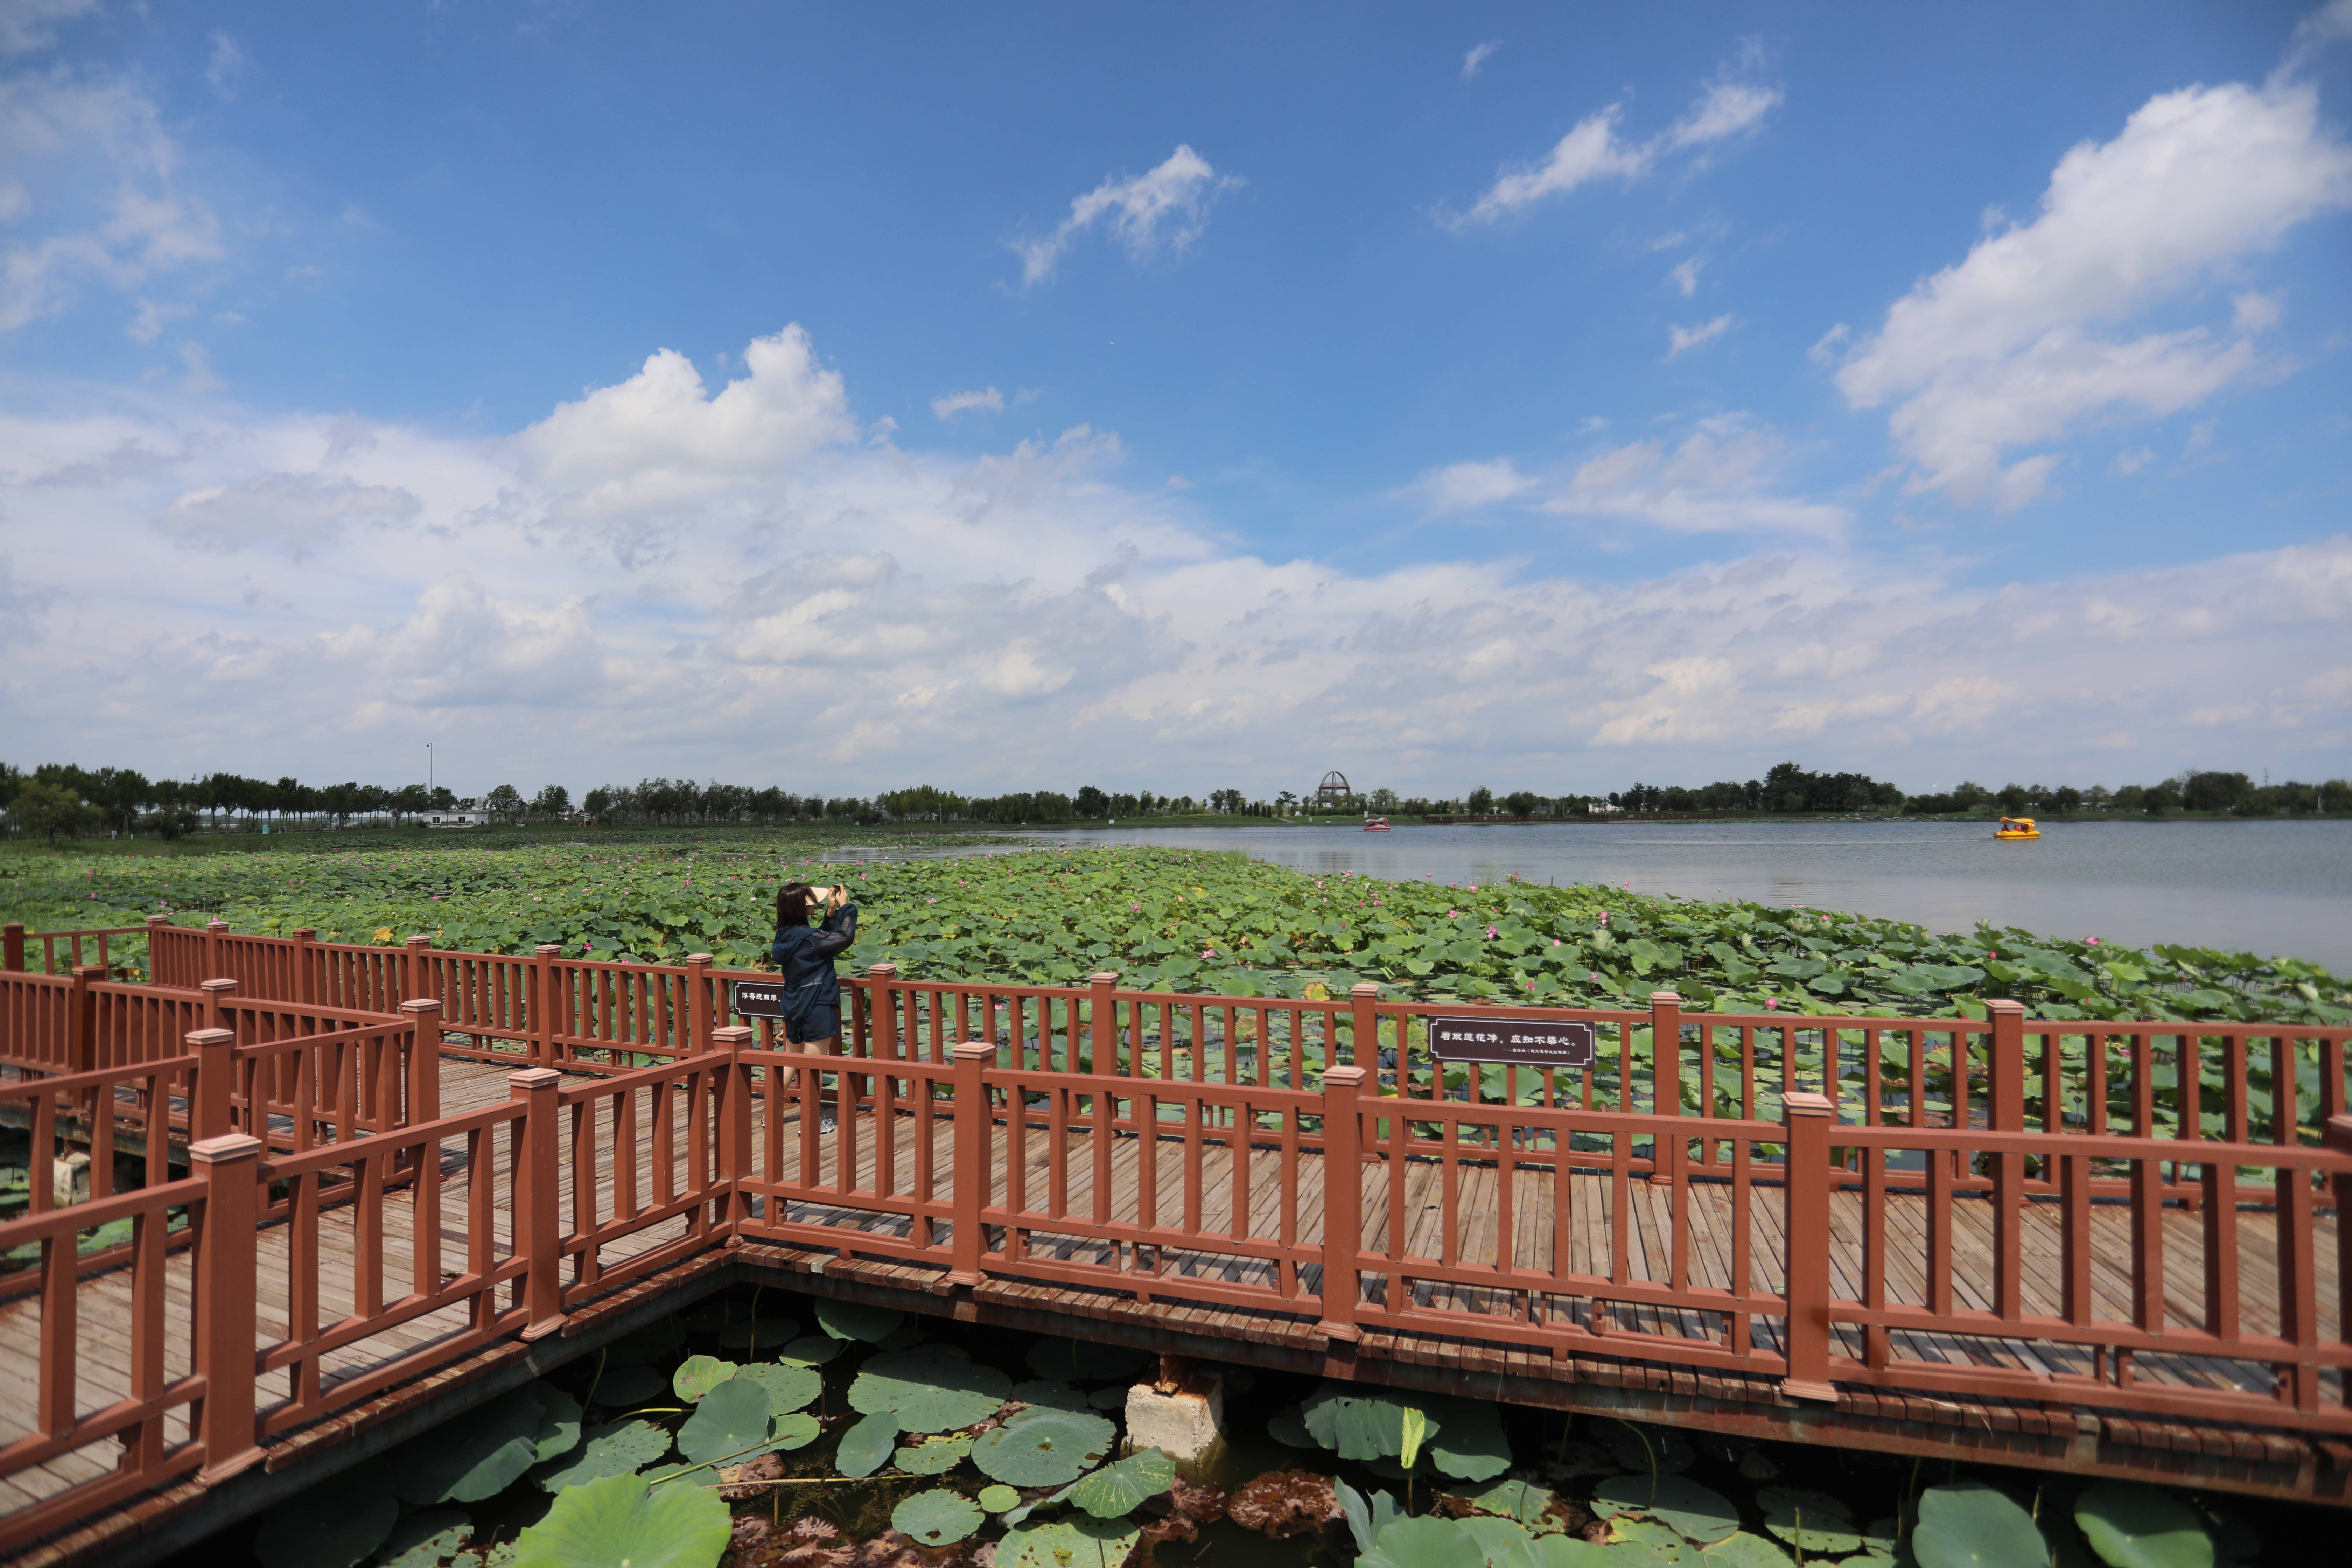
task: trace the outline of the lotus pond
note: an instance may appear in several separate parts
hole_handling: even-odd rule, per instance
[[[854,965],[889,958],[910,976],[1066,984],[1109,967],[1133,985],[1246,994],[1307,994],[1369,979],[1394,994],[1611,1006],[1671,985],[1696,1009],[1981,1016],[1986,996],[2014,996],[2042,1017],[2156,1017],[2352,1022],[2352,982],[2308,962],[2163,944],[2137,949],[1986,926],[1966,934],[1937,934],[1906,922],[1743,901],[1702,901],[1593,885],[1456,884],[1314,876],[1214,850],[1138,847],[986,853],[844,866],[835,852],[740,836],[701,843],[596,842],[503,848],[426,839],[400,849],[274,851],[173,858],[13,856],[0,862],[0,916],[37,930],[136,924],[151,912],[221,916],[236,931],[388,944],[422,931],[442,947],[517,953],[552,942],[575,953],[660,962],[707,950],[729,966],[759,963],[772,931],[772,893],[783,879],[848,879],[864,919]]]
[[[898,1312],[740,1286],[558,1369],[181,1555],[183,1564],[255,1561],[266,1568],[1791,1568],[1801,1563],[2192,1568],[2310,1559],[2333,1518],[2315,1509],[2232,1501],[2148,1488],[1724,1439],[1658,1426],[1223,1368],[1228,1446],[1181,1471],[1154,1448],[1125,1453],[1121,1426],[1131,1385],[1214,1372],[1166,1366],[1127,1349],[905,1317]]]

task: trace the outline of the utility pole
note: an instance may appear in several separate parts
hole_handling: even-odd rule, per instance
[[[428,796],[435,787],[434,753],[434,743],[427,742],[428,762]]]

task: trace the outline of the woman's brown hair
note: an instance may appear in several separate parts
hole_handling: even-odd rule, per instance
[[[808,925],[814,899],[814,889],[803,882],[792,882],[781,888],[776,898],[776,921],[778,929]]]

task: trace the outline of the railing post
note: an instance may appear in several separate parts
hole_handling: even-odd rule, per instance
[[[233,1031],[212,1026],[190,1032],[184,1037],[189,1050],[198,1058],[190,1091],[190,1138],[192,1142],[226,1137],[234,1133],[235,1061]]]
[[[1357,982],[1351,987],[1351,1014],[1352,1034],[1349,1060],[1352,1065],[1365,1068],[1371,1073],[1376,1087],[1379,1068],[1377,1001],[1381,991],[1378,982]],[[1399,1068],[1403,1068],[1403,1040],[1400,1023]],[[1327,1052],[1327,1057],[1336,1056],[1336,1052]]]
[[[437,1121],[441,1115],[439,1063],[441,1003],[438,999],[414,998],[401,1003],[401,1011],[409,1016],[415,1028],[406,1079],[408,1089],[408,1125]]]
[[[147,934],[147,967],[149,983],[159,985],[167,985],[172,983],[165,975],[161,959],[159,941],[162,933],[172,929],[170,916],[158,913],[146,916],[143,922]]]
[[[868,965],[868,1026],[866,1032],[866,1054],[879,1059],[896,1059],[898,1045],[896,984],[898,973],[896,963],[882,961]],[[849,1033],[845,1028],[842,1044],[843,1055],[851,1054]]]
[[[1316,1330],[1331,1340],[1353,1342],[1361,1339],[1356,1319],[1359,1293],[1358,1255],[1361,1245],[1361,1161],[1360,1147],[1364,1086],[1370,1081],[1377,1088],[1377,1079],[1363,1066],[1338,1065],[1324,1068],[1323,1132],[1324,1251],[1321,1282],[1322,1316]]]
[[[557,1059],[556,998],[556,973],[553,960],[562,953],[561,944],[544,943],[535,946],[532,969],[533,978],[532,1058],[535,1067],[554,1068]]]
[[[105,975],[104,966],[77,964],[72,969],[72,994],[68,1020],[67,1058],[68,1073],[89,1072],[97,1067],[97,996],[91,987]]]
[[[0,926],[0,968],[10,973],[23,972],[25,957],[25,926],[20,922],[11,921]],[[151,916],[150,924],[156,918]]]
[[[1089,974],[1091,1018],[1089,1038],[1090,1071],[1096,1074],[1115,1074],[1118,1072],[1116,1006],[1112,996],[1118,976],[1118,972],[1101,971]]]
[[[1829,1137],[1834,1109],[1827,1095],[1791,1090],[1783,1096],[1785,1135],[1785,1279],[1787,1374],[1780,1391],[1789,1397],[1832,1402],[1837,1395],[1830,1378],[1831,1199]]]
[[[227,1134],[194,1141],[188,1149],[192,1174],[205,1182],[205,1209],[195,1253],[193,1349],[196,1371],[206,1383],[197,1423],[206,1461],[198,1478],[208,1486],[240,1471],[261,1458],[256,1415],[257,1314],[257,1166],[263,1146],[258,1137]]]
[[[685,959],[688,1013],[688,1040],[685,1047],[685,1054],[698,1056],[712,1049],[712,1033],[716,1024],[712,1016],[712,997],[709,979],[714,955],[704,952],[688,954]]]
[[[402,984],[403,1001],[440,997],[439,988],[433,984],[430,959],[426,954],[431,938],[421,933],[404,938],[405,963]]]
[[[992,1156],[993,1118],[983,1074],[996,1061],[997,1047],[991,1041],[967,1041],[954,1047],[954,1159],[951,1268],[946,1279],[952,1285],[969,1287],[982,1283],[986,1226],[983,1215],[992,1197]]]
[[[210,1029],[226,1027],[224,1014],[227,1003],[237,988],[237,982],[230,978],[216,978],[202,981],[197,988],[204,994],[203,1013],[204,1027]]]
[[[751,1064],[741,1054],[753,1047],[754,1032],[749,1026],[727,1026],[713,1030],[714,1047],[728,1058],[719,1068],[719,1177],[726,1184],[719,1218],[729,1247],[741,1247],[743,1239],[736,1228],[750,1220],[751,1195],[740,1184],[754,1178],[752,1150],[754,1146]]]
[[[1988,1066],[1987,1113],[1991,1131],[2023,1132],[2025,1100],[2024,1007],[2011,999],[1990,999],[1986,1004],[1990,1027]],[[1995,1218],[1994,1273],[1992,1304],[1997,1313],[2014,1321],[2022,1312],[2021,1228],[2015,1217],[2025,1202],[2025,1154],[2011,1151],[1991,1154]]]
[[[561,1276],[562,1244],[559,1197],[559,1071],[544,1066],[509,1074],[510,1100],[525,1103],[523,1135],[515,1160],[520,1189],[513,1221],[513,1250],[526,1264],[520,1299],[529,1318],[521,1337],[531,1341],[561,1329],[564,1321]]]
[[[1652,1027],[1653,1114],[1679,1116],[1682,1112],[1681,1092],[1682,1068],[1680,1053],[1681,996],[1673,990],[1660,990],[1651,993]],[[1662,1157],[1654,1163],[1663,1171],[1668,1163]]]
[[[293,1000],[299,1004],[315,1005],[320,1001],[318,977],[315,972],[315,928],[300,928],[293,933],[292,960],[295,967]]]
[[[221,942],[228,930],[227,921],[215,916],[208,921],[205,929],[206,942],[203,973],[217,976],[225,972],[220,957]]]

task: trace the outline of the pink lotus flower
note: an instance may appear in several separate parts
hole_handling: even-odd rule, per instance
[[[1213,948],[1204,948],[1201,956],[1203,960],[1212,958],[1215,956]]]
[[[2099,939],[2095,936],[2086,939],[2087,945],[2099,945]]]
[[[1455,910],[1449,910],[1445,915],[1449,920],[1458,918],[1459,911]]]
[[[1487,929],[1486,934],[1489,939],[1494,939],[1498,937],[1499,933],[1496,927],[1490,925]]]
[[[1778,1001],[1777,997],[1768,996],[1765,1000],[1765,1005],[1768,1010],[1777,1010]]]
[[[1556,938],[1552,940],[1552,946],[1557,947],[1562,945],[1560,939]]]

